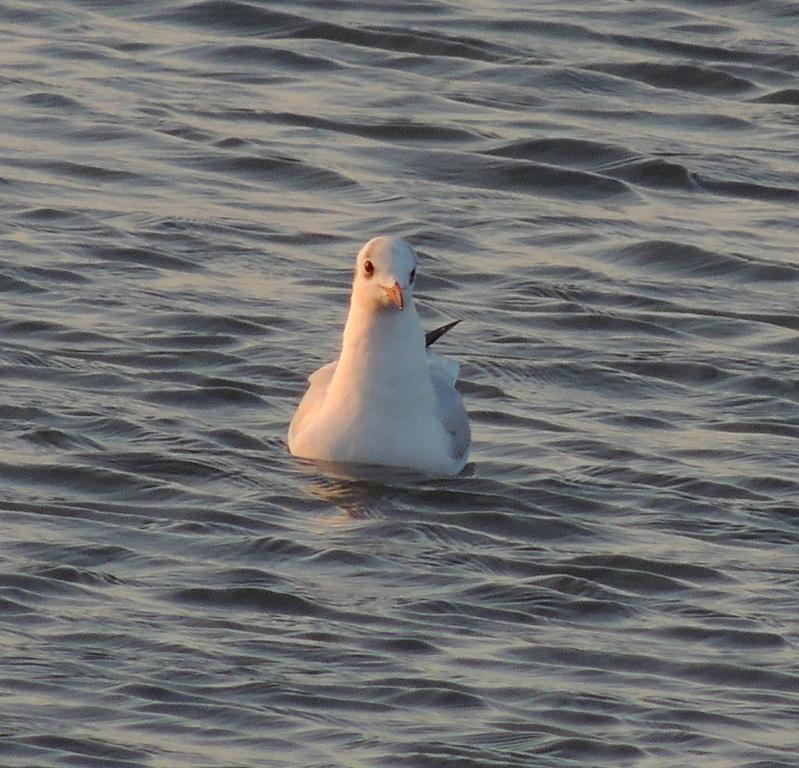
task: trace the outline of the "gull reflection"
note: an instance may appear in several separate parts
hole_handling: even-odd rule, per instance
[[[324,462],[308,462],[307,467],[306,489],[309,494],[334,506],[336,512],[323,518],[324,523],[330,525],[344,525],[377,517],[385,517],[395,510],[399,496],[409,488],[419,489],[420,485],[429,479],[422,475],[409,470],[378,466]]]

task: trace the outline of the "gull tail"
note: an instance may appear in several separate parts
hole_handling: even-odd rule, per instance
[[[425,346],[429,347],[455,326],[462,321],[458,319],[426,333],[425,338]]]

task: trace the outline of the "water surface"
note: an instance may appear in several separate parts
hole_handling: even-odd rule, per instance
[[[212,0],[126,3],[0,0],[0,515],[0,682],[3,704],[0,762],[7,766],[389,766],[797,766],[799,707],[799,362],[799,77],[799,15],[791,2],[404,2],[385,4]],[[461,477],[442,481],[393,472],[356,480],[289,457],[284,432],[309,373],[336,355],[354,255],[365,240],[383,232],[407,237],[422,254],[417,303],[428,327],[462,317],[440,348],[461,362],[462,390],[474,427],[472,462]]]

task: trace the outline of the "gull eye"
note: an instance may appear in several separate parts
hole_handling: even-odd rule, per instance
[[[410,284],[414,282],[416,274],[416,268],[413,268],[410,274],[409,280]]]
[[[363,265],[364,271],[367,277],[371,277],[374,273],[374,266],[371,260],[366,260]]]

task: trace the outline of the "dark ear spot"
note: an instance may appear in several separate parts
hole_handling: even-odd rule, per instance
[[[364,273],[367,277],[371,277],[374,273],[374,265],[370,259],[365,260],[363,265]]]
[[[413,268],[410,274],[409,281],[411,284],[415,281],[416,273],[416,268]]]

